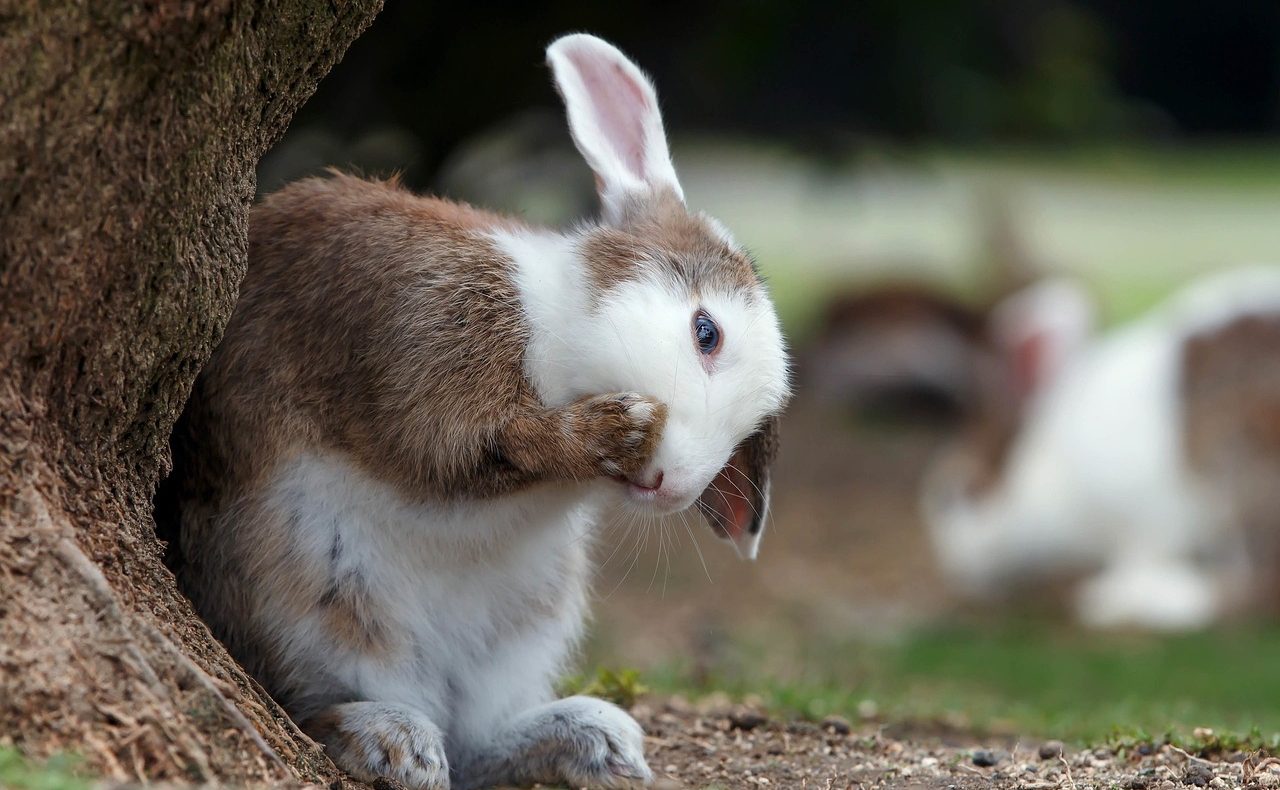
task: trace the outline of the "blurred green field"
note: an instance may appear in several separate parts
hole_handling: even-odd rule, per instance
[[[1045,270],[1077,273],[1095,288],[1109,321],[1132,317],[1194,274],[1222,267],[1277,259],[1280,233],[1280,146],[1234,145],[1166,148],[1116,146],[974,150],[887,149],[865,148],[844,159],[810,159],[790,150],[693,142],[675,148],[691,203],[720,217],[756,255],[794,337],[804,339],[816,308],[832,286],[903,277],[922,279],[973,297],[988,266],[985,236],[992,211],[1004,212],[1028,259]]]
[[[875,721],[929,733],[1064,739],[1082,744],[1170,738],[1178,743],[1197,743],[1196,728],[1210,728],[1223,740],[1241,739],[1274,749],[1280,742],[1280,682],[1280,628],[1233,630],[1182,636],[1092,635],[1039,622],[1010,620],[990,626],[930,627],[885,644],[850,641],[803,645],[803,656],[781,669],[774,645],[736,644],[732,660],[707,676],[675,663],[644,674],[643,681],[657,692],[698,696],[718,689],[737,697],[755,696],[780,715],[816,718],[837,713],[856,721],[872,713]]]

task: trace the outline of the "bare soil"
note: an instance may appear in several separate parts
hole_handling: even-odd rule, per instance
[[[643,701],[631,711],[647,730],[649,761],[658,776],[656,788],[809,788],[831,790],[850,788],[1004,788],[1025,790],[1059,788],[1126,788],[1164,790],[1180,787],[1247,788],[1280,787],[1280,761],[1242,752],[1196,757],[1172,746],[1120,752],[1104,749],[1060,751],[1062,744],[1000,740],[981,742],[960,733],[897,733],[881,724],[834,719],[819,723],[771,720],[760,711],[712,699],[693,706],[679,698]]]

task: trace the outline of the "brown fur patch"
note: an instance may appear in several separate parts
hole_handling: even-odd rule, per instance
[[[619,227],[599,227],[590,232],[583,247],[583,253],[595,291],[600,293],[646,274],[656,274],[667,277],[694,293],[715,292],[741,293],[752,299],[760,289],[760,281],[752,261],[745,253],[726,244],[703,218],[689,213],[682,202],[672,194],[666,193],[630,205]]]
[[[812,346],[802,357],[800,372],[823,401],[900,416],[914,422],[940,419],[959,421],[980,409],[979,399],[986,395],[987,379],[996,374],[997,355],[988,335],[985,313],[925,285],[903,283],[885,285],[837,297],[827,309]]]
[[[328,708],[316,714],[299,721],[299,726],[312,738],[322,743],[327,743],[341,732],[341,727],[343,719],[341,712],[334,708]]]
[[[337,644],[350,649],[373,655],[388,654],[393,645],[388,631],[379,618],[377,607],[372,602],[364,579],[356,574],[348,574],[331,581],[317,603],[317,607],[326,628]]]
[[[862,331],[868,326],[881,327],[913,326],[923,324],[940,324],[951,328],[959,335],[975,343],[987,342],[986,314],[928,287],[907,283],[894,283],[840,297],[831,302],[824,312],[819,335],[820,340],[834,339],[850,333]]]
[[[950,398],[951,412],[943,415],[956,421],[961,435],[956,452],[963,462],[968,492],[977,497],[991,490],[1003,476],[1010,451],[1021,425],[1023,405],[1014,386],[1010,363],[994,345],[988,325],[990,308],[974,308],[936,289],[919,283],[890,283],[837,298],[827,307],[812,348],[802,357],[801,375],[825,400],[858,406],[882,404],[894,406],[893,400],[918,395],[922,390]],[[906,411],[906,416],[918,420],[936,415]],[[938,341],[946,341],[946,348],[935,348]]]
[[[1182,388],[1187,408],[1185,416],[1188,456],[1197,468],[1208,469],[1248,454],[1280,459],[1280,315],[1242,317],[1214,331],[1188,339],[1183,351]]]
[[[1246,530],[1251,552],[1261,573],[1259,596],[1271,611],[1280,613],[1280,313],[1240,318],[1214,330],[1189,339],[1183,349],[1181,386],[1184,403],[1185,452],[1193,469],[1221,491],[1227,492]]]
[[[324,745],[330,756],[342,755],[356,764],[369,765],[371,756],[361,740],[354,732],[345,727],[345,718],[341,707],[330,707],[299,721],[299,726],[309,737]]]
[[[399,765],[404,762],[405,754],[404,748],[397,742],[384,737],[379,738],[382,750],[386,756],[386,760],[389,765]]]

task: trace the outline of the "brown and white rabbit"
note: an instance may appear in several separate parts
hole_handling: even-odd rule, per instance
[[[844,292],[828,303],[811,346],[800,357],[799,378],[821,403],[862,414],[896,417],[910,423],[953,424],[974,412],[991,386],[1002,382],[1000,361],[986,337],[986,313],[928,284],[904,281]]]
[[[414,196],[397,185],[340,175],[298,182],[267,198],[251,216],[249,270],[225,338],[200,377],[174,445],[183,587],[232,651],[345,770],[362,780],[387,775],[417,789],[545,782],[613,788],[649,781],[641,729],[627,712],[583,695],[557,700],[552,689],[584,627],[589,580],[588,544],[603,515],[616,507],[656,516],[698,505],[719,534],[753,557],[763,528],[778,415],[789,393],[787,359],[775,311],[750,258],[717,221],[687,209],[670,159],[654,89],[642,72],[611,45],[586,34],[555,40],[547,54],[576,145],[597,177],[603,217],[561,233],[440,199]]]
[[[936,463],[923,485],[923,507],[938,558],[946,574],[966,592],[987,593],[1078,574],[1089,574],[1078,589],[1074,606],[1085,624],[1174,630],[1202,627],[1243,606],[1275,610],[1280,562],[1280,266],[1252,266],[1204,276],[1137,321],[1095,336],[1093,302],[1074,281],[1048,278],[1010,297],[993,312],[991,335],[1009,360],[1010,376],[1022,398],[988,404],[965,440]]]

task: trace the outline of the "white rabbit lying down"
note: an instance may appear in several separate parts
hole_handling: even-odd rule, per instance
[[[1280,513],[1275,493],[1280,482],[1280,266],[1255,266],[1204,276],[1132,324],[1093,336],[1093,303],[1077,284],[1059,279],[1038,283],[1008,298],[994,313],[992,333],[1023,396],[1019,402],[990,405],[957,445],[938,459],[922,485],[922,506],[943,571],[961,590],[977,595],[1006,591],[1019,585],[1088,572],[1074,599],[1080,619],[1089,625],[1182,629],[1201,627],[1243,606],[1269,605]]]

